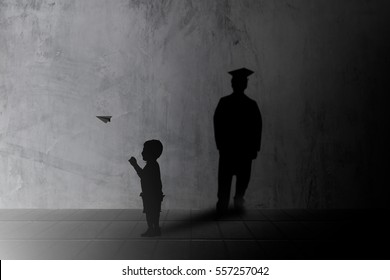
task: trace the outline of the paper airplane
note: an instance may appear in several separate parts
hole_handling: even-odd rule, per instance
[[[111,117],[113,116],[96,116],[96,117],[105,123],[110,122],[111,121]]]

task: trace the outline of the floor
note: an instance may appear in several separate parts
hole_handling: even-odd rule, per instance
[[[388,224],[388,215],[382,210],[319,210],[297,209],[267,209],[247,210],[244,214],[231,213],[217,219],[213,210],[164,210],[161,215],[162,237],[139,237],[146,228],[145,218],[140,209],[63,209],[59,210],[37,209],[1,209],[0,214],[0,259],[115,259],[271,259],[390,259],[389,247],[387,240],[390,235]]]

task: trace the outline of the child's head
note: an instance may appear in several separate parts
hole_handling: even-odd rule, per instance
[[[147,161],[157,160],[161,155],[163,150],[163,146],[162,143],[158,140],[153,140],[155,139],[147,141],[144,144],[143,150],[141,154],[142,154],[144,160]]]

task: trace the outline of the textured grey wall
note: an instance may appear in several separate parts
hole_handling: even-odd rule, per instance
[[[387,78],[382,70],[387,66],[388,30],[386,1],[263,1],[255,0],[231,1],[79,0],[0,0],[0,207],[85,208],[132,208],[141,206],[139,180],[126,160],[133,154],[142,162],[140,154],[144,140],[158,138],[164,143],[165,149],[160,161],[164,190],[167,196],[162,207],[169,208],[205,207],[215,204],[218,156],[213,137],[212,117],[219,98],[231,92],[228,71],[245,66],[257,72],[250,78],[247,94],[259,103],[264,122],[262,150],[255,164],[247,198],[251,207],[321,207],[325,208],[383,206],[385,190],[380,177],[374,175],[377,170],[381,144],[378,138],[382,124],[378,121],[384,111],[380,101],[383,81]],[[96,115],[113,115],[112,121],[106,124],[96,119]]]

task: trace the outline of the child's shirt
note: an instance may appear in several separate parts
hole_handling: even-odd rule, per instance
[[[161,196],[162,194],[162,186],[160,170],[159,165],[157,161],[153,161],[151,162],[147,162],[147,163],[142,170],[139,175],[141,180],[141,187],[143,195],[143,196],[150,197],[154,197],[156,198]]]

